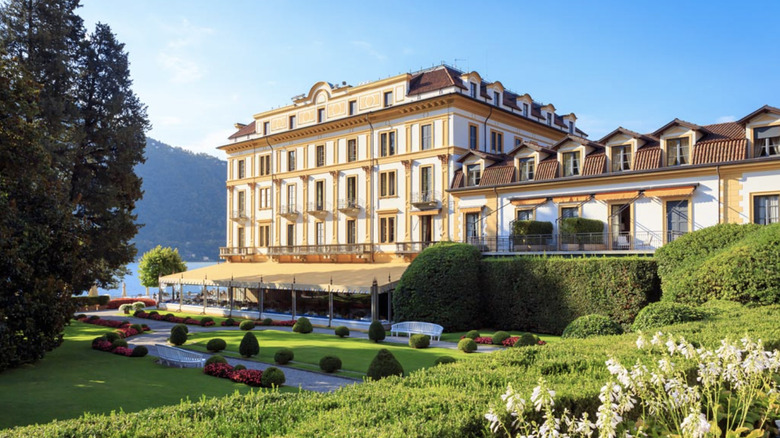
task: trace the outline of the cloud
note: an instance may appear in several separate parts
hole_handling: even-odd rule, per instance
[[[228,137],[234,133],[236,129],[224,129],[222,130],[212,131],[204,136],[199,140],[183,146],[181,147],[196,153],[206,153],[210,155],[215,156],[221,159],[225,159],[225,153],[216,149],[218,147],[228,143]]]
[[[164,24],[161,27],[164,32],[173,36],[166,44],[169,49],[178,49],[196,45],[205,37],[209,36],[215,33],[214,29],[207,27],[201,27],[193,24],[185,18],[182,18],[176,25]]]
[[[192,83],[202,78],[206,69],[195,60],[197,56],[191,55],[200,51],[203,42],[216,32],[211,28],[198,26],[184,18],[172,24],[160,22],[159,26],[163,34],[169,37],[164,47],[157,55],[157,63],[163,70],[170,74],[169,80],[174,83]]]
[[[385,61],[387,58],[387,56],[374,49],[371,43],[364,41],[352,41],[351,43],[352,45],[361,49],[365,51],[366,53],[380,61]]]
[[[735,116],[731,115],[726,115],[728,116],[721,116],[716,119],[716,123],[723,123],[732,122],[736,120],[737,120]]]
[[[161,68],[171,74],[170,81],[174,83],[178,83],[182,84],[195,82],[202,78],[204,72],[198,63],[178,55],[165,52],[160,52],[157,57],[157,61]]]

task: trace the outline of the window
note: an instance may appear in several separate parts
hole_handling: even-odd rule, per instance
[[[380,197],[391,197],[396,196],[396,170],[380,172]]]
[[[258,204],[260,209],[266,209],[271,207],[270,202],[270,188],[260,188],[258,191],[259,199]]]
[[[237,230],[237,246],[242,249],[245,245],[245,228],[241,227],[240,226]]]
[[[433,190],[433,166],[425,166],[420,168],[420,202],[430,202],[434,201]]]
[[[754,145],[754,156],[757,157],[780,155],[780,126],[773,126],[753,129],[755,138]]]
[[[533,220],[533,209],[518,209],[516,212],[516,220],[521,221],[528,221]]]
[[[685,137],[684,138],[666,139],[667,166],[674,166],[687,164],[690,162],[689,157],[689,138]]]
[[[325,109],[323,108],[319,108],[317,111],[317,119],[318,123],[322,123],[325,119]]]
[[[321,167],[325,165],[325,146],[323,145],[320,145],[316,146],[316,165],[317,167]]]
[[[780,195],[775,194],[773,195],[768,195],[756,196],[753,198],[754,202],[754,209],[753,222],[757,224],[771,224],[780,222]]]
[[[238,178],[241,179],[246,177],[246,160],[242,159],[238,161]]]
[[[357,200],[357,176],[349,176],[346,180],[346,195],[349,207],[353,207],[356,206]]]
[[[467,186],[475,186],[479,185],[481,177],[481,166],[478,164],[467,165],[467,176],[466,174],[467,180]]]
[[[263,135],[268,135],[270,131],[270,122],[264,122],[263,125]]]
[[[295,171],[296,169],[295,150],[290,150],[292,151],[288,151],[288,171]]]
[[[389,91],[384,93],[384,98],[383,103],[384,101],[384,107],[387,107],[392,106],[393,102],[393,95],[392,91]]]
[[[574,206],[576,207],[562,207],[561,210],[561,216],[560,214],[561,219],[572,218],[580,217],[579,216],[579,207]]]
[[[503,153],[503,134],[495,131],[491,131],[491,153]]]
[[[529,104],[527,103],[523,103],[523,114],[525,117],[529,117],[530,115],[529,108]]]
[[[421,129],[420,136],[421,137],[420,144],[421,150],[426,150],[431,149],[432,145],[432,124],[421,125]]]
[[[472,242],[476,240],[480,235],[479,225],[480,223],[480,213],[475,212],[473,213],[466,213],[465,218],[465,236],[467,242]]]
[[[547,123],[547,124],[551,126],[552,124],[552,113],[548,113],[550,112],[546,113]]]
[[[382,157],[395,155],[395,131],[391,131],[389,132],[384,132],[380,134],[380,155]]]
[[[296,197],[296,187],[293,183],[287,186],[287,207],[286,212],[292,213],[297,212]]]
[[[570,121],[569,124],[569,132],[570,134],[574,134],[575,130],[574,129],[574,123]]]
[[[477,126],[475,125],[469,125],[469,147],[471,150],[475,150],[478,148],[477,131]]]
[[[514,147],[516,148],[520,146],[522,144],[523,140],[522,138],[516,137],[515,136],[515,140]]]
[[[388,216],[384,217],[380,217],[380,243],[391,243],[395,242],[395,222],[396,218],[393,216]]]
[[[320,180],[315,182],[315,207],[316,211],[321,211],[325,210],[325,200],[324,181]]]
[[[352,162],[357,160],[357,146],[356,139],[351,139],[347,141],[347,158],[348,162]]]
[[[289,116],[289,129],[295,129],[296,127],[296,116],[292,115],[293,116]]]
[[[520,160],[519,165],[519,181],[532,181],[534,177],[535,162],[534,158],[526,158]]]
[[[688,218],[688,200],[679,200],[675,201],[666,201],[667,242],[670,242],[678,238],[689,231]]]
[[[357,102],[356,100],[352,100],[348,102],[348,109],[349,113],[347,113],[351,116],[356,114],[357,112]]]
[[[617,172],[631,170],[631,161],[632,153],[630,145],[625,145],[621,146],[616,146],[611,148],[612,152],[611,160],[612,162],[612,171]]]
[[[259,173],[261,176],[270,175],[271,173],[270,161],[271,157],[270,155],[259,156]]]
[[[320,221],[315,223],[315,239],[316,245],[324,245],[325,243],[325,226],[324,222]]]
[[[292,247],[295,243],[295,228],[294,224],[288,224],[287,227],[287,245]]]
[[[347,220],[346,223],[346,231],[347,243],[350,244],[355,244],[356,242],[356,220]]]
[[[477,86],[475,83],[471,82],[470,83],[470,97],[475,98],[477,97]]]
[[[270,225],[260,225],[259,227],[258,246],[262,247],[266,247],[270,246]]]
[[[494,100],[494,104],[497,106],[500,106],[500,93],[494,91],[493,96]]]
[[[238,194],[237,204],[238,204],[237,208],[238,212],[238,217],[246,217],[246,192],[244,191],[239,191]]]
[[[563,162],[563,176],[566,177],[571,176],[575,176],[580,174],[580,152],[570,152],[562,154]]]

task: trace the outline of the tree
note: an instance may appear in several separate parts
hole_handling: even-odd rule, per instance
[[[187,270],[186,264],[182,260],[177,249],[173,249],[168,247],[164,247],[158,246],[147,252],[143,255],[139,264],[139,274],[142,285],[146,287],[155,287],[159,286],[159,277]]]

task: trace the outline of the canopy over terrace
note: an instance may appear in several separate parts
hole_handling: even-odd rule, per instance
[[[169,286],[179,286],[179,305],[181,309],[182,293],[182,286],[186,285],[207,288],[228,288],[230,299],[229,312],[232,316],[234,307],[234,290],[243,292],[244,300],[253,301],[252,308],[256,305],[261,317],[266,313],[280,312],[286,314],[292,314],[293,320],[299,311],[296,301],[303,301],[304,314],[311,316],[306,311],[306,299],[314,296],[328,301],[327,310],[329,324],[334,316],[333,294],[353,294],[357,297],[362,296],[367,300],[370,295],[371,320],[379,319],[379,309],[385,305],[379,301],[379,294],[387,293],[387,305],[384,319],[390,320],[390,294],[409,264],[401,262],[361,264],[317,264],[264,262],[262,263],[224,263],[165,276],[160,278],[160,286],[161,290]],[[285,310],[280,311],[271,304],[264,308],[264,297],[266,304],[276,302],[281,299],[285,301]],[[206,311],[206,301],[205,294],[202,300],[204,314]],[[336,311],[336,318],[340,317]],[[311,312],[316,316],[317,312]]]

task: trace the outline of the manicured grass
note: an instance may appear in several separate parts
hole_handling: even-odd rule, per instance
[[[55,419],[65,419],[78,417],[85,413],[109,413],[113,411],[135,412],[146,408],[177,404],[184,399],[197,400],[204,396],[213,397],[259,390],[245,385],[205,375],[201,369],[187,369],[171,368],[155,364],[153,357],[129,358],[91,349],[91,340],[109,330],[105,327],[74,322],[65,330],[65,340],[62,346],[47,354],[44,359],[38,363],[0,372],[0,428],[39,423],[47,423]],[[299,391],[295,388],[282,387],[281,391]]]
[[[436,358],[447,355],[458,359],[466,359],[472,356],[457,350],[438,348],[414,349],[407,345],[387,342],[376,343],[367,339],[349,338],[340,338],[334,335],[313,333],[303,334],[271,329],[257,330],[251,331],[257,336],[260,346],[260,354],[252,359],[273,363],[273,356],[280,348],[288,348],[294,351],[294,363],[289,364],[307,369],[319,369],[319,360],[326,355],[337,355],[342,361],[342,369],[353,372],[348,376],[363,375],[379,349],[385,348],[392,352],[402,365],[407,373],[416,370],[433,366]],[[227,352],[237,354],[240,342],[246,332],[234,330],[190,333],[189,342],[182,347],[206,352],[205,346],[210,339],[221,338],[227,342]]]
[[[460,331],[462,332],[443,333],[441,337],[442,341],[457,343],[468,331]],[[548,343],[553,342],[560,341],[560,336],[545,334],[537,334],[538,337]],[[490,337],[498,331],[500,330],[489,328],[476,330],[484,337]],[[512,336],[518,336],[528,332],[516,331],[506,331]]]

